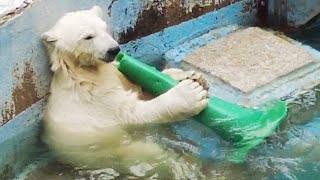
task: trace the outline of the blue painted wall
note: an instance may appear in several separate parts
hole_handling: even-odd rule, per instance
[[[134,6],[134,2],[138,2],[138,0],[130,0],[131,4],[126,3],[130,1],[122,0],[117,1],[117,5],[108,10],[112,0],[94,0],[90,1],[84,0],[56,0],[58,1],[45,0],[41,1],[37,1],[20,15],[10,20],[0,27],[0,153],[0,178],[5,177],[9,178],[10,174],[17,172],[32,156],[36,155],[36,150],[38,142],[39,124],[42,114],[43,104],[43,100],[48,92],[51,74],[49,70],[48,60],[46,51],[40,39],[40,34],[49,29],[61,16],[67,12],[90,8],[94,5],[100,5],[106,12],[110,11],[115,12],[122,11],[121,3],[134,11],[129,16],[121,20],[119,15],[108,17],[105,12],[105,19],[110,22],[115,24],[114,28],[117,33],[123,31],[127,28],[133,26],[140,10],[141,6]],[[8,120],[10,121],[4,125],[3,124]]]
[[[128,43],[123,45],[122,48],[129,54],[135,57],[144,59],[144,56],[152,56],[163,55],[167,51],[183,43],[193,39],[202,35],[208,32],[213,29],[225,26],[232,24],[247,25],[253,25],[255,21],[255,11],[249,12],[244,12],[244,2],[238,2],[220,10],[211,12],[199,17],[180,24],[180,25],[167,28],[160,32],[154,34]]]
[[[67,12],[90,8],[94,5],[98,5],[105,9],[105,12],[111,11],[115,13],[115,16],[111,16],[111,18],[107,18],[107,13],[105,13],[105,19],[115,25],[113,28],[116,34],[123,31],[127,28],[134,26],[139,11],[141,11],[142,6],[133,6],[137,0],[130,0],[131,4],[128,4],[129,1],[117,1],[117,4],[123,4],[111,7],[116,8],[108,10],[112,0],[99,0],[91,1],[81,0],[55,1],[45,0],[40,2],[36,2],[32,7],[28,9],[20,16],[8,22],[0,27],[0,55],[0,75],[1,79],[0,92],[0,111],[7,109],[12,112],[13,116],[18,114],[14,104],[12,94],[14,94],[14,90],[17,86],[21,85],[26,68],[26,64],[32,65],[31,66],[28,73],[34,74],[34,83],[36,87],[35,90],[40,100],[46,94],[48,89],[50,76],[48,68],[47,54],[39,37],[41,33],[42,33],[49,29],[57,20],[60,17]],[[123,12],[123,6],[130,7],[131,5],[132,12],[127,13],[128,17],[123,19],[117,12]],[[4,117],[0,115],[0,125]]]

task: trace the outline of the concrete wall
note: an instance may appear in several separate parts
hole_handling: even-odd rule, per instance
[[[308,21],[317,15],[320,14],[320,0],[288,0],[288,24],[295,26],[298,26],[306,24]]]
[[[298,27],[303,26],[311,20],[312,20],[316,15],[318,19],[320,15],[320,0],[259,0],[262,1],[268,1],[268,10],[269,8],[268,17],[271,24],[280,25],[287,25],[295,27]]]
[[[10,20],[6,19],[0,27],[0,127],[0,179],[7,179],[14,176],[27,161],[37,153],[38,145],[39,123],[41,119],[43,107],[50,83],[51,74],[49,70],[47,55],[44,47],[39,37],[40,34],[48,29],[66,12],[90,8],[94,5],[98,5],[102,7],[105,13],[105,19],[112,25],[115,38],[124,43],[122,47],[124,51],[136,57],[143,57],[147,55],[155,55],[159,56],[171,48],[206,32],[213,28],[235,23],[249,24],[254,20],[254,3],[250,0],[242,1],[222,0],[218,1],[178,0],[155,1],[143,0],[70,0],[43,0],[35,2],[21,13],[13,15]],[[214,10],[227,6],[218,11]]]

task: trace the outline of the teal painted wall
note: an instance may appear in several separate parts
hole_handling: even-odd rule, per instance
[[[60,17],[67,12],[90,8],[94,5],[100,5],[105,11],[105,19],[110,22],[116,24],[113,28],[120,32],[134,25],[134,22],[137,18],[140,6],[131,6],[132,11],[127,19],[121,19],[122,23],[117,24],[118,16],[107,17],[109,11],[117,12],[121,10],[119,6],[114,6],[120,10],[108,10],[112,0],[94,0],[90,1],[84,0],[59,0],[55,1],[47,0],[36,1],[31,7],[26,9],[23,13],[3,24],[0,28],[0,153],[0,179],[4,179],[9,178],[17,172],[33,157],[37,155],[38,151],[39,138],[38,138],[44,100],[47,94],[50,83],[51,74],[49,69],[47,53],[40,39],[40,34],[49,29],[57,20]],[[123,0],[116,3],[127,2]],[[130,6],[125,3],[126,6]]]

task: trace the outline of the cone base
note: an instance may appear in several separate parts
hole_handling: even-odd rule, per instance
[[[251,138],[245,138],[241,141],[235,143],[235,147],[236,147],[233,152],[229,155],[228,160],[235,163],[242,163],[245,159],[246,156],[249,152],[252,149],[265,141],[265,137],[266,138],[271,135],[274,130],[280,126],[280,125],[287,115],[287,110],[288,110],[285,102],[281,101],[273,101],[273,102],[266,105],[261,109],[263,113],[262,114],[259,120],[254,124],[251,125],[260,127],[253,131],[248,132],[248,136]]]

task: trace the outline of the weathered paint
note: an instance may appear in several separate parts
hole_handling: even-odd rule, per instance
[[[111,23],[113,26],[113,30],[115,38],[117,39],[121,38],[119,36],[120,33],[126,33],[128,28],[134,28],[136,24],[139,15],[145,6],[146,0],[112,0],[112,1],[108,8],[108,13],[111,17],[115,17],[110,19]]]
[[[0,129],[0,179],[10,179],[25,166],[29,159],[33,157],[37,151],[39,141],[38,137],[39,133],[39,128],[44,99],[48,91],[51,74],[49,69],[47,53],[40,39],[40,34],[49,29],[58,18],[67,12],[90,8],[94,5],[98,5],[107,10],[112,1],[98,0],[93,1],[79,0],[60,1],[43,0],[36,2],[19,15],[0,26],[0,126],[3,125]],[[107,19],[107,12],[104,17]],[[131,19],[125,19],[126,22]]]
[[[26,8],[30,7],[33,1],[31,0],[12,0],[14,1],[8,0],[2,0],[4,1],[0,1],[0,26],[9,20],[16,16],[17,16],[23,12]]]
[[[77,1],[78,3],[59,1],[53,3],[52,1],[44,1],[36,3],[30,8],[23,12],[23,15],[9,21],[0,28],[0,32],[1,36],[0,41],[0,75],[1,79],[0,88],[0,126],[11,119],[42,98],[47,94],[50,81],[50,76],[46,51],[40,39],[40,34],[50,28],[55,21],[63,14],[69,11],[88,8],[95,4],[101,5],[105,10],[108,6],[102,1],[98,1],[89,3]],[[54,7],[57,9],[52,9],[48,7]],[[51,12],[55,10],[55,14]]]
[[[213,29],[233,24],[246,25],[252,25],[255,23],[256,11],[245,11],[246,8],[249,1],[244,1],[235,3],[225,8],[220,9],[219,11],[215,11],[211,12],[199,17],[182,23],[177,26],[170,27],[164,29],[160,32],[155,33],[150,36],[144,37],[127,43],[122,45],[122,49],[132,56],[137,58],[146,59],[147,61],[147,57],[152,57],[161,56],[167,51],[177,46],[204,34],[208,32]]]
[[[21,81],[20,85],[15,87],[13,90],[12,95],[12,101],[10,102],[5,102],[4,110],[3,108],[1,111],[0,122],[0,126],[4,124],[15,117],[15,115],[20,113],[35,103],[40,100],[37,94],[37,90],[34,81],[34,77],[35,75],[30,63],[26,62],[24,71],[22,75],[19,75],[19,71],[18,66],[14,69],[12,76],[15,77],[17,82]]]
[[[119,37],[119,42],[123,43],[143,37],[162,30],[164,28],[179,24],[182,22],[195,18],[207,13],[227,6],[231,4],[240,1],[238,0],[225,0],[215,1],[183,0],[167,0],[165,1],[150,1],[145,5],[145,9],[140,13],[138,19],[133,27],[128,29],[124,32],[120,32]],[[247,5],[244,9],[244,11],[250,11],[250,4],[245,4]],[[125,13],[126,12],[131,10],[126,9]],[[139,5],[142,3],[136,3]]]
[[[103,3],[103,1],[99,1],[87,3],[79,1],[76,6],[70,1],[62,3],[61,0],[55,3],[44,1],[35,3],[31,8],[26,10],[21,18],[10,21],[1,27],[0,32],[2,35],[0,44],[1,46],[0,76],[8,78],[3,78],[4,85],[0,86],[0,110],[1,114],[0,119],[0,126],[4,123],[8,121],[34,103],[45,95],[48,89],[50,74],[48,73],[48,68],[46,53],[39,39],[39,35],[50,27],[57,18],[66,12],[78,9],[90,8],[94,4],[101,5],[104,9],[108,9],[111,16],[108,20],[113,24],[115,36],[121,32],[126,32],[126,29],[132,29],[137,26],[134,21],[139,22],[139,14],[143,8],[149,9],[154,6],[154,2],[150,5],[150,1],[141,1],[138,4],[135,0],[127,1],[109,1],[109,3]],[[199,23],[206,22],[202,27],[193,28],[198,24],[192,22],[186,23],[192,26],[188,33],[180,33],[179,37],[185,36],[188,38],[214,27],[210,23],[221,25],[228,24],[228,19],[232,19],[233,23],[237,23],[237,21],[243,17],[226,17],[226,13],[231,13],[235,16],[239,13],[249,15],[249,13],[241,13],[244,9],[243,3],[238,3],[227,12],[215,13],[218,15],[209,15]],[[34,69],[28,81],[23,81],[27,74],[23,73],[24,65]],[[221,1],[221,3],[215,3],[212,5],[216,8],[224,6],[232,1]],[[21,85],[24,85],[22,91],[29,93],[28,97],[21,98],[21,94],[17,96],[20,91],[15,91],[21,89]],[[168,36],[167,41],[172,41],[172,43],[181,43],[181,40],[171,39]],[[118,12],[127,12],[123,18]],[[55,13],[52,13],[52,8],[47,7],[57,7]],[[158,13],[162,13],[163,9],[158,9]],[[174,32],[170,31],[166,34],[170,35]],[[218,23],[227,19],[225,23]],[[171,44],[166,41],[166,46]],[[42,17],[48,17],[44,21]],[[174,24],[179,23],[176,19]],[[10,76],[6,75],[9,73],[13,75]],[[186,20],[182,18],[180,22]],[[167,49],[163,47],[163,52]],[[43,7],[44,3],[48,6]],[[24,45],[28,42],[29,46]],[[215,18],[210,21],[209,18]],[[194,33],[192,29],[196,29]],[[166,35],[162,32],[161,34]]]
[[[20,8],[24,6],[29,3],[32,3],[32,0],[1,0],[0,3],[0,17],[7,14],[14,12],[15,10]]]

